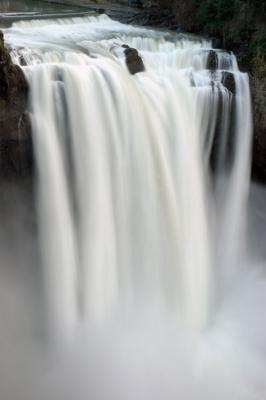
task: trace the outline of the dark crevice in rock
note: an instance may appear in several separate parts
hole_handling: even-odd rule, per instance
[[[214,50],[210,50],[208,54],[207,63],[207,69],[211,70],[209,71],[213,71],[217,70],[218,66],[218,56],[216,51]]]
[[[221,91],[219,94],[218,109],[217,118],[212,148],[210,158],[210,165],[213,172],[215,172],[225,168],[229,170],[232,167],[233,163],[236,145],[235,125],[236,111],[236,105],[234,93],[230,93],[230,98],[229,109],[223,109],[223,95]],[[226,120],[225,116],[229,112],[229,118],[230,119]],[[225,131],[227,134],[225,138]]]

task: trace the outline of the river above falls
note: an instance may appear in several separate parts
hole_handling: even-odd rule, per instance
[[[0,4],[0,27],[7,27],[11,25],[15,21],[21,20],[38,19],[54,18],[82,16],[94,13],[96,11],[85,9],[83,7],[53,3],[48,2],[39,0],[2,0]]]
[[[0,4],[0,29],[3,28],[10,27],[14,21],[25,20],[55,18],[78,17],[98,14],[104,12],[110,15],[116,19],[126,19],[134,15],[139,12],[139,9],[121,4],[113,4],[105,1],[99,2],[92,1],[90,2],[81,3],[81,5],[73,5],[71,1],[67,2],[38,0],[3,0]]]

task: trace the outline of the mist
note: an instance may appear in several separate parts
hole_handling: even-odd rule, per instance
[[[152,399],[217,400],[265,400],[266,386],[265,374],[266,368],[266,317],[264,307],[266,299],[265,250],[263,245],[265,234],[265,188],[253,185],[250,198],[249,217],[249,233],[252,239],[249,264],[229,293],[225,293],[221,302],[216,306],[214,316],[210,324],[203,332],[194,335],[177,326],[173,318],[161,314],[159,320],[145,313],[127,322],[93,323],[79,323],[71,338],[65,340],[47,331],[43,306],[44,295],[36,231],[35,211],[29,191],[15,185],[5,189],[5,196],[1,197],[1,220],[0,319],[0,376],[1,400],[21,400],[100,399],[128,400],[135,399],[148,400]]]

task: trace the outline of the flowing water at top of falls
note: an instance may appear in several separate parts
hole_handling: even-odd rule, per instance
[[[22,65],[30,85],[30,108],[37,173],[38,230],[42,263],[47,323],[50,333],[61,341],[76,335],[81,324],[99,327],[117,323],[121,326],[155,326],[161,332],[164,326],[170,327],[171,337],[163,338],[172,342],[172,332],[186,332],[186,338],[210,330],[224,301],[246,291],[238,288],[238,283],[247,269],[246,217],[250,175],[251,111],[248,76],[239,71],[235,57],[227,52],[211,50],[211,42],[188,36],[123,25],[104,16],[13,23],[5,32],[6,43],[12,48],[12,60]],[[222,326],[234,339],[228,341],[225,334],[206,335],[213,348],[205,344],[200,347],[206,357],[196,374],[201,392],[194,388],[188,391],[189,381],[177,389],[169,376],[169,389],[152,393],[141,388],[138,397],[117,393],[116,398],[126,399],[175,398],[185,399],[204,398],[213,400],[217,381],[226,382],[225,388],[214,398],[236,400],[264,399],[241,384],[252,367],[260,369],[247,349],[243,353],[233,325]],[[132,76],[128,71],[124,45],[138,50],[146,70]],[[251,365],[239,375],[227,376],[224,362],[215,346],[216,341],[227,356],[226,361],[235,367],[242,356]],[[180,374],[189,346],[182,348],[183,338],[178,337],[180,358],[176,367],[165,365],[170,374]],[[210,373],[213,361],[218,372],[212,373],[213,383],[207,387],[202,379],[204,371]],[[231,321],[244,304],[235,300]],[[161,341],[157,350],[165,363]],[[219,315],[217,326],[223,325],[222,311]],[[209,65],[211,57],[216,58],[215,67]],[[193,357],[203,359],[196,350]],[[136,351],[145,351],[142,347],[136,346]],[[144,363],[152,357],[149,351]],[[84,393],[77,398],[87,398]]]
[[[41,19],[67,17],[82,16],[90,14],[93,14],[93,11],[88,11],[82,7],[70,5],[66,5],[58,3],[52,2],[48,2],[41,0],[1,0],[0,5],[0,27],[8,27],[12,26],[12,23],[16,21],[25,20]]]

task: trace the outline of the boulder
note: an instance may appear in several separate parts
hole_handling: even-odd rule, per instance
[[[230,72],[226,71],[225,70],[222,74],[222,83],[234,96],[236,92],[236,87],[234,74]]]
[[[145,71],[145,67],[142,59],[139,54],[137,50],[126,45],[122,46],[125,48],[124,52],[126,59],[126,64],[130,73],[133,75],[137,73]]]

